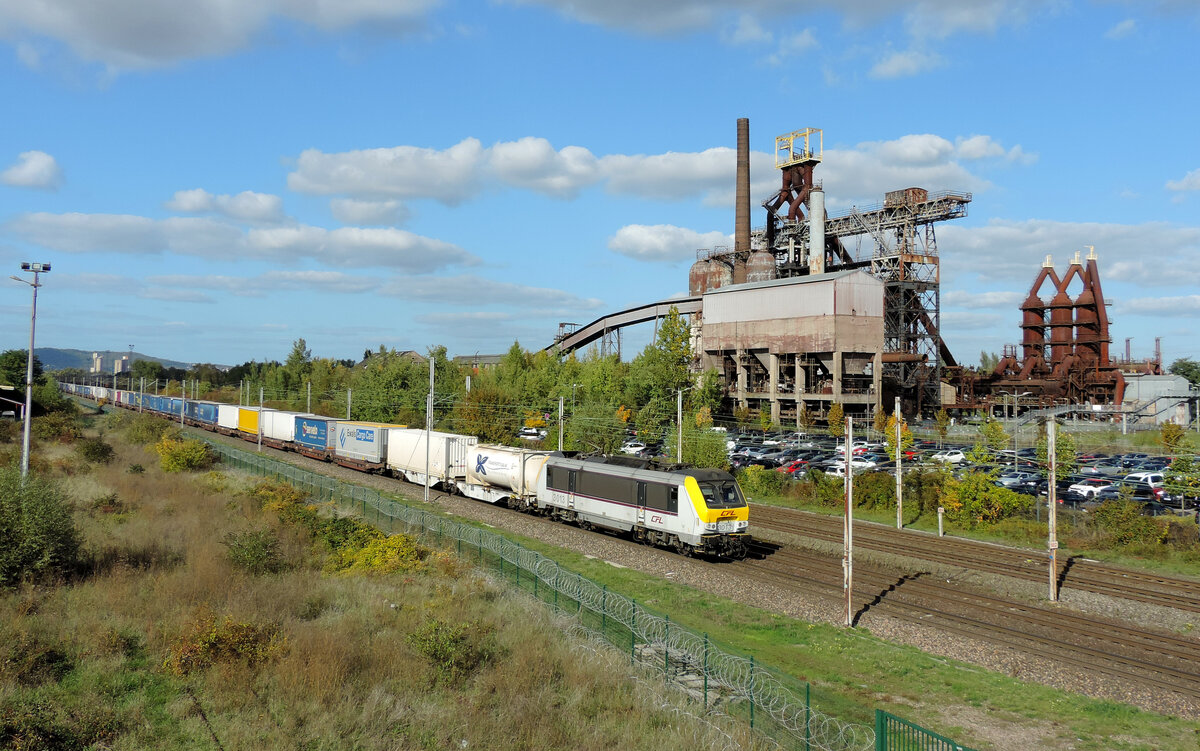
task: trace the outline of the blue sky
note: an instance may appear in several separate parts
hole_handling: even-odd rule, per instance
[[[447,0],[191,0],[0,0],[0,262],[15,273],[24,259],[54,263],[39,296],[38,346],[136,351],[178,360],[227,363],[285,357],[294,339],[304,337],[317,355],[358,358],[366,348],[447,346],[452,354],[501,352],[516,339],[532,350],[549,344],[560,321],[587,322],[608,311],[684,293],[696,248],[732,243],[735,119],[750,118],[754,226],[765,223],[760,203],[779,185],[772,158],[775,136],[810,126],[824,130],[825,159],[818,169],[832,214],[881,201],[884,191],[912,185],[973,192],[968,218],[939,225],[944,336],[961,362],[1020,340],[1018,306],[1048,253],[1062,271],[1075,251],[1095,245],[1113,323],[1114,353],[1132,336],[1134,358],[1148,356],[1161,335],[1165,360],[1200,356],[1194,325],[1200,315],[1200,108],[1196,94],[1200,71],[1200,1],[1072,2],[685,0],[500,0],[476,3]],[[5,349],[26,346],[29,288],[10,280],[0,304]],[[648,335],[629,336],[625,356]]]

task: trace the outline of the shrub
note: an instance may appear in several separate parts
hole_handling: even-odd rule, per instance
[[[129,420],[126,429],[126,437],[131,443],[142,445],[157,442],[174,426],[161,418],[149,413],[140,413]]]
[[[1141,514],[1142,504],[1127,498],[1102,502],[1094,511],[1094,517],[1099,528],[1103,530],[1112,544],[1119,546],[1128,546],[1151,545],[1161,543],[1167,534],[1167,528],[1159,524],[1152,518]]]
[[[397,534],[389,537],[372,539],[360,547],[352,547],[345,549],[339,557],[338,568],[350,573],[385,574],[399,572],[411,572],[423,567],[424,562],[430,553],[428,549],[420,545],[412,538],[405,535]]]
[[[173,643],[168,657],[164,663],[164,668],[174,675],[185,676],[218,663],[240,663],[251,666],[263,663],[271,659],[285,648],[286,641],[275,624],[260,625],[247,622],[237,622],[229,615],[220,620],[208,613],[201,613],[187,632]]]
[[[948,478],[945,483],[943,503],[948,517],[953,521],[972,528],[982,523],[993,523],[1027,509],[1032,503],[1031,499],[1008,489],[993,485],[991,475],[978,472],[968,472],[962,479]]]
[[[430,660],[440,677],[454,683],[459,682],[496,657],[498,652],[495,642],[492,628],[478,623],[458,624],[454,625],[432,618],[425,622],[419,629],[408,636],[407,641],[416,651]]]
[[[270,529],[227,534],[221,543],[227,548],[227,555],[232,565],[254,575],[278,572],[285,567],[279,548],[279,540]]]
[[[144,474],[144,468],[140,463],[135,463],[130,465],[127,469],[127,473],[132,474]]]
[[[125,503],[119,498],[118,494],[114,492],[95,498],[87,504],[88,508],[93,511],[105,514],[117,514],[126,512],[131,510],[129,505]]]
[[[63,443],[72,443],[80,434],[75,415],[61,412],[56,412],[33,418],[31,425],[31,434],[39,439],[57,441]]]
[[[81,457],[87,461],[99,464],[107,464],[111,462],[115,454],[114,448],[101,438],[88,438],[78,443],[76,447],[76,451]]]
[[[22,685],[33,686],[61,681],[74,667],[74,659],[57,645],[50,643],[40,636],[25,632],[19,632],[15,634],[6,634],[8,643],[3,656],[2,673]]]
[[[38,751],[46,749],[112,748],[112,742],[123,731],[122,723],[110,707],[95,705],[85,710],[65,712],[53,702],[31,696],[7,698],[0,706],[0,747],[17,751]]]
[[[772,496],[778,496],[782,494],[789,481],[785,473],[769,470],[757,465],[751,465],[742,470],[738,477],[738,481],[745,493],[753,497]]]
[[[174,437],[164,434],[155,445],[155,451],[160,455],[162,471],[169,472],[174,472],[205,469],[213,464],[214,458],[207,444],[200,440]]]
[[[79,561],[81,538],[72,520],[70,506],[59,486],[33,472],[23,480],[17,468],[0,468],[0,587],[12,586],[22,580],[63,573],[69,570]]]

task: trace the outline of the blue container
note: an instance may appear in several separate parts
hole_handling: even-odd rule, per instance
[[[200,422],[211,425],[215,425],[217,421],[218,408],[216,403],[212,402],[189,402],[189,414],[192,414],[191,407],[195,405],[195,413],[194,418]]]
[[[328,450],[333,448],[336,431],[336,425],[337,421],[330,418],[298,416],[295,419],[295,443],[318,450]]]

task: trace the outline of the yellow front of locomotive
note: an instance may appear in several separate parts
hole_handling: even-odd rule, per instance
[[[700,541],[696,548],[722,557],[739,558],[745,556],[750,541],[749,528],[749,507],[734,477],[726,473],[715,471],[704,475],[689,476],[684,479],[684,488],[697,517]]]

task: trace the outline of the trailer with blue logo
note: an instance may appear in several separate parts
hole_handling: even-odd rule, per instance
[[[327,461],[333,459],[338,420],[321,416],[297,415],[294,419],[294,441],[291,448],[298,453],[318,460]]]
[[[380,473],[386,470],[388,430],[402,426],[379,423],[352,421],[337,421],[335,431],[333,461],[343,466],[364,471]]]

